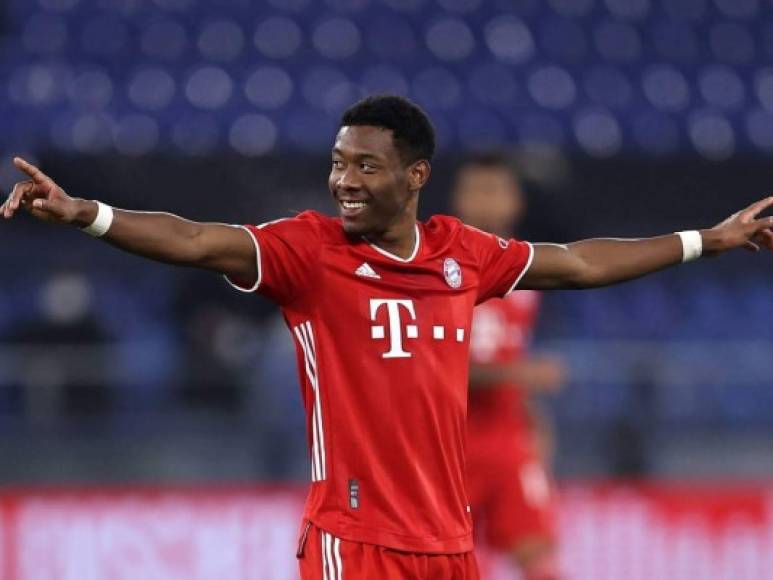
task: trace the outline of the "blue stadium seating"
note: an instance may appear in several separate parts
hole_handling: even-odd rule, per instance
[[[226,149],[251,157],[277,150],[324,150],[341,109],[358,97],[371,92],[390,91],[411,96],[430,110],[439,128],[441,148],[457,148],[509,142],[556,144],[600,158],[629,152],[657,156],[680,151],[696,152],[710,159],[723,159],[740,152],[768,153],[773,147],[773,14],[762,0],[548,0],[542,1],[418,0],[10,0],[1,39],[0,77],[8,79],[0,96],[0,116],[16,120],[0,134],[0,148],[37,148],[53,142],[57,148],[89,153],[114,152],[137,155],[162,147],[193,156]]]

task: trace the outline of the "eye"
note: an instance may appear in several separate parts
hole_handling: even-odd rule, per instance
[[[364,162],[360,164],[360,169],[366,172],[371,172],[376,170],[376,167],[366,162]]]
[[[332,162],[332,167],[335,169],[342,169],[343,165],[343,163],[341,160],[333,159]]]

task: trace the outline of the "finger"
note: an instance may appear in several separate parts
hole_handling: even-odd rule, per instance
[[[750,218],[754,218],[760,213],[769,207],[773,206],[773,195],[754,203],[747,208],[744,212],[745,216]]]
[[[42,211],[54,217],[63,217],[63,212],[58,202],[57,202],[42,198],[33,199],[32,206],[32,210]]]
[[[15,185],[11,193],[3,205],[3,216],[7,219],[12,217],[18,207],[18,201],[24,194],[28,188],[34,186],[33,182],[27,181],[23,182],[20,182]]]
[[[758,245],[753,242],[749,241],[747,241],[743,246],[744,249],[754,252],[759,252],[760,249]]]
[[[21,202],[27,194],[29,194],[34,188],[34,183],[30,181],[16,183],[9,198],[9,203],[11,210],[16,211],[19,207]]]
[[[49,177],[42,172],[39,168],[20,157],[15,157],[13,161],[14,165],[21,171],[30,176],[34,182],[41,185],[51,181]]]
[[[767,228],[759,231],[752,236],[751,241],[755,243],[761,247],[769,250],[773,250],[773,231]]]
[[[754,232],[758,232],[767,229],[773,228],[773,216],[766,217],[757,219],[752,222]]]
[[[2,214],[5,219],[12,217],[14,212],[13,207],[13,203],[19,184],[17,183],[12,191],[8,196],[2,207]]]

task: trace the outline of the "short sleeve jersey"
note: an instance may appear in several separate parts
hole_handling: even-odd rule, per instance
[[[477,365],[514,363],[524,357],[530,344],[537,319],[541,298],[538,292],[530,290],[522,290],[510,294],[502,299],[493,299],[475,308],[471,336],[471,362]],[[503,383],[470,391],[468,412],[469,424],[473,434],[476,429],[489,430],[501,427],[529,428],[530,417],[526,405],[526,394],[518,384]]]
[[[437,216],[416,226],[416,244],[412,255],[403,260],[361,238],[347,237],[339,220],[314,212],[305,212],[295,217],[258,226],[245,226],[256,246],[259,276],[251,287],[232,280],[236,288],[263,294],[279,304],[296,344],[298,369],[306,412],[312,481],[303,517],[340,538],[413,552],[458,553],[472,550],[471,522],[464,475],[469,344],[473,307],[488,298],[507,295],[526,272],[534,252],[530,244],[513,240],[507,241],[461,224],[456,218]]]

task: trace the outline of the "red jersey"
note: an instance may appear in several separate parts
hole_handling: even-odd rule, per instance
[[[475,308],[471,338],[471,361],[478,364],[509,363],[519,360],[525,355],[533,334],[540,303],[540,293],[526,290],[512,293],[503,299],[491,300]],[[502,426],[511,428],[528,429],[531,423],[526,405],[528,393],[517,384],[504,383],[470,390],[468,415],[471,429],[486,430]]]
[[[358,238],[347,237],[339,220],[308,211],[296,217],[247,228],[256,244],[259,277],[251,289],[237,283],[243,291],[256,291],[277,302],[294,337],[309,437],[312,485],[303,517],[339,538],[415,552],[458,553],[472,550],[471,523],[464,477],[469,337],[474,304],[509,293],[528,269],[534,250],[528,242],[506,241],[467,226],[452,217],[438,216],[416,226],[416,245],[412,255],[405,260]]]

